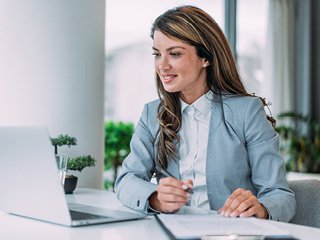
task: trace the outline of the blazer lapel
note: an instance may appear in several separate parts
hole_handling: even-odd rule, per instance
[[[212,169],[214,169],[214,161],[211,160],[214,159],[214,143],[215,133],[219,127],[222,123],[222,116],[221,101],[222,101],[219,96],[215,95],[212,101],[212,110],[211,115],[209,132],[207,149],[206,166],[206,174],[207,184],[213,177],[213,173]]]

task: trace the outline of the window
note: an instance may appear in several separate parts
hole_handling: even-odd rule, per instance
[[[267,54],[266,52],[267,24],[268,0],[262,0],[258,1],[254,0],[237,0],[237,60],[241,76],[246,88],[249,93],[254,93],[259,96],[265,97],[269,100],[271,100],[270,80],[266,79],[265,68],[265,62]]]

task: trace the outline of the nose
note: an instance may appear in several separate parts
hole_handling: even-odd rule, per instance
[[[167,57],[163,57],[159,58],[156,62],[156,67],[160,70],[169,70],[171,67],[170,62],[169,62]]]

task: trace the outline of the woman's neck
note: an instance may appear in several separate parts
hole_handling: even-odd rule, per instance
[[[179,97],[186,103],[190,105],[196,101],[198,99],[209,91],[209,88],[206,87],[204,90],[200,91],[197,93],[188,94],[181,92],[180,91]]]

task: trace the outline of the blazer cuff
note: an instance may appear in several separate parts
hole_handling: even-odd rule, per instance
[[[147,204],[148,200],[152,193],[156,191],[157,187],[157,185],[136,177],[128,177],[128,179],[124,179],[121,183],[122,187],[121,187],[116,191],[118,199],[126,206],[137,211],[144,213],[148,213],[148,208]]]
[[[156,185],[149,183],[142,188],[142,187],[137,191],[140,192],[136,195],[135,196],[133,202],[131,202],[131,203],[136,210],[141,211],[145,213],[149,213],[149,207],[148,209],[149,202],[149,198],[156,189],[157,185]]]
[[[150,213],[153,214],[151,213],[157,214],[161,213],[161,212],[152,208],[149,203],[149,199],[147,202],[147,209],[148,213]]]
[[[281,203],[281,200],[279,199],[260,199],[259,201],[266,209],[269,215],[269,220],[279,221],[284,222],[289,222],[290,218],[291,220],[290,208],[289,206],[285,206],[285,203]]]
[[[270,210],[261,202],[259,201],[261,205],[265,208],[268,214],[268,220],[273,220],[272,217]]]

